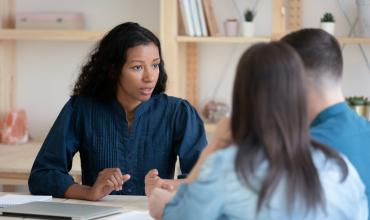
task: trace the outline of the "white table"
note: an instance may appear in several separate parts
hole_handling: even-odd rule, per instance
[[[81,200],[53,198],[52,201],[58,202],[62,202],[76,204],[83,204],[96,205],[111,206],[120,207],[122,208],[122,212],[125,213],[132,211],[146,211],[148,210],[147,203],[147,197],[143,196],[129,196],[115,195],[105,196],[102,200],[95,202]],[[34,218],[28,218],[12,217],[8,217],[0,216],[0,220],[5,220],[5,219],[9,220],[26,219],[36,219]],[[109,220],[110,219],[118,219],[116,214],[108,217],[100,218],[99,219]],[[6,194],[0,192],[0,196]]]

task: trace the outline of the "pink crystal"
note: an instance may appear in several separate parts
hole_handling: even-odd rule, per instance
[[[8,144],[20,144],[25,143],[29,140],[28,139],[27,116],[25,110],[21,109],[15,109],[9,112],[8,112],[3,121],[1,125],[0,130],[1,143]]]

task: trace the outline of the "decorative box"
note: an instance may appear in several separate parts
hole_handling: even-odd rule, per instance
[[[74,12],[20,12],[16,14],[16,28],[21,29],[84,29],[84,17],[82,13]]]

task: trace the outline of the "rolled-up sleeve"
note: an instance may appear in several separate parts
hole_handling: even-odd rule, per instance
[[[44,142],[34,162],[28,182],[29,188],[31,194],[44,195],[51,195],[55,197],[64,197],[64,194],[68,187],[75,183],[73,179],[69,174],[70,169],[71,171],[73,156],[77,152],[79,143],[78,132],[79,134],[78,123],[79,117],[74,107],[75,99],[71,98],[65,105],[55,121]]]
[[[182,174],[185,175],[189,173],[196,162],[201,152],[207,144],[206,135],[203,122],[196,110],[186,100],[182,100],[176,110],[175,119],[175,128],[174,145],[180,160],[180,166]]]
[[[221,158],[216,153],[208,157],[202,166],[197,180],[191,184],[185,184],[180,187],[175,197],[165,207],[162,220],[173,219],[181,220],[202,219],[209,219],[207,220],[217,219],[222,211],[223,204],[224,200],[223,195],[225,184],[222,180],[223,176],[216,172],[218,163],[222,163]]]

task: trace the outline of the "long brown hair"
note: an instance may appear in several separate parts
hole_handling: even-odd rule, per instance
[[[311,149],[320,149],[327,158],[334,159],[339,165],[343,173],[342,181],[346,178],[348,171],[345,161],[333,150],[310,139],[307,112],[306,90],[303,80],[303,65],[297,53],[289,46],[281,42],[255,44],[243,54],[238,64],[233,93],[231,125],[233,138],[238,148],[235,164],[236,172],[243,183],[257,191],[258,195],[257,212],[259,212],[263,204],[270,199],[273,193],[282,177],[286,178],[287,208],[291,210],[297,195],[305,201],[307,211],[312,208],[317,209],[321,204],[325,211],[325,200],[317,170],[311,156]],[[268,161],[268,167],[260,188],[254,187],[251,180],[262,161]]]

